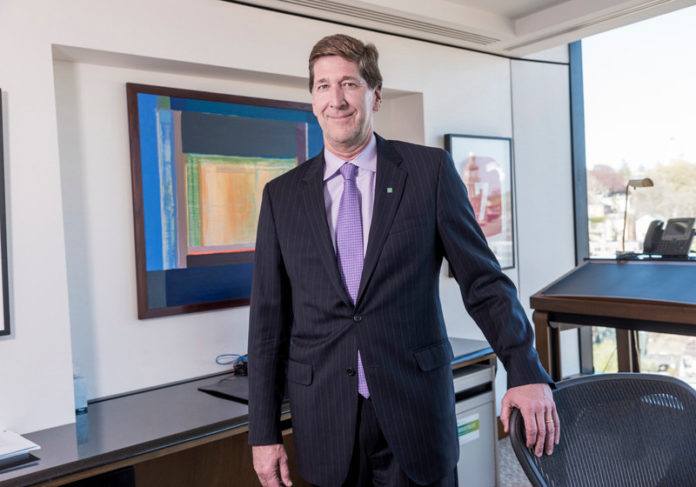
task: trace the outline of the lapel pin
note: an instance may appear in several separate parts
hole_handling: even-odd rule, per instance
[[[391,187],[387,187],[387,193],[391,194],[392,192],[393,194],[393,188]]]

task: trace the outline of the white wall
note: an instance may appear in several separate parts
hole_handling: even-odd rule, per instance
[[[574,267],[574,232],[572,172],[570,146],[569,75],[567,66],[561,65],[511,61],[512,81],[514,148],[516,175],[516,190],[519,268],[520,275],[519,286],[521,300],[531,318],[529,297]],[[577,362],[565,361],[562,366],[565,373],[579,373],[577,331],[563,332],[562,351],[564,359],[576,358]]]
[[[567,68],[522,62],[525,67],[512,70],[507,59],[373,33],[212,0],[124,0],[116,3],[90,0],[38,1],[29,6],[20,0],[5,0],[0,7],[0,85],[4,94],[11,278],[14,335],[0,342],[0,371],[3,386],[0,404],[0,423],[22,433],[73,421],[72,364],[76,362],[87,379],[90,397],[98,397],[219,371],[213,360],[216,353],[245,351],[248,309],[240,308],[137,321],[133,232],[125,93],[125,81],[309,102],[305,86],[307,53],[318,37],[340,31],[378,44],[390,109],[377,122],[378,131],[442,147],[444,133],[455,133],[515,137],[516,147],[537,144],[540,135],[531,129],[513,132],[512,74],[522,73],[547,87],[558,83],[552,105],[566,103],[562,110],[551,110],[545,123],[560,129],[567,120],[567,102],[559,93],[567,89]],[[545,219],[570,223],[571,193],[560,189],[569,182],[569,134],[552,145],[539,145],[535,158],[520,157],[517,175],[529,170],[541,185],[559,190],[548,193],[516,191],[519,219],[541,206],[555,208]],[[566,254],[572,254],[572,231],[558,240],[559,227],[538,224],[535,232],[519,233],[520,266],[510,276],[533,291],[559,275],[553,266],[564,267]],[[442,298],[449,331],[454,336],[481,337],[466,314],[452,279],[442,278]],[[563,261],[539,267],[533,264],[541,253]],[[558,171],[539,171],[536,166],[540,153],[543,167],[556,160]],[[399,113],[420,113],[412,123]]]

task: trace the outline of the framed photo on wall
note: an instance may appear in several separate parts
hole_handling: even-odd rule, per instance
[[[512,181],[513,177],[512,164],[511,139],[506,138],[451,134],[445,134],[445,148],[451,155],[457,171],[465,185],[477,220],[485,235],[489,245],[504,270],[515,267]]]
[[[0,90],[0,279],[0,283],[2,290],[2,298],[0,301],[0,314],[2,322],[0,325],[0,336],[9,335],[11,331],[10,324],[9,299],[8,264],[7,257],[7,243],[6,208],[4,150],[3,140],[4,136],[3,117],[2,90]]]
[[[256,233],[263,189],[266,183],[318,153],[323,145],[321,130],[309,104],[133,84],[127,86],[135,234],[138,313],[140,319],[249,304]]]

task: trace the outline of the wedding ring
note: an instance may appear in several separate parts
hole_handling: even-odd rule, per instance
[[[544,422],[547,423],[552,423],[555,422],[551,419],[548,419]]]

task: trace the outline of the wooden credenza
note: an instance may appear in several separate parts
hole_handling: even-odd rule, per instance
[[[40,446],[34,461],[14,470],[0,472],[0,487],[50,486],[117,485],[102,483],[99,476],[108,476],[125,470],[126,477],[130,476],[137,487],[219,487],[243,487],[260,485],[253,470],[251,452],[248,442],[248,407],[244,403],[212,396],[197,389],[202,386],[210,385],[230,376],[226,374],[187,381],[89,403],[88,413],[77,415],[75,423],[23,435]],[[455,369],[477,364],[495,365],[495,354],[485,341],[451,339],[455,357],[451,367]],[[295,486],[309,485],[297,475],[289,409],[282,412],[284,443],[290,460],[292,481]]]

